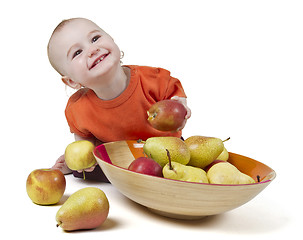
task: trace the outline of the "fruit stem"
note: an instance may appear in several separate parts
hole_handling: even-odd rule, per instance
[[[145,145],[146,141],[141,140],[143,139],[139,139],[138,138],[137,143],[144,143]]]
[[[168,149],[166,149],[167,154],[169,162],[169,168],[170,170],[174,170],[171,163],[171,158],[170,153]]]
[[[147,111],[148,119],[146,120],[150,121],[154,119],[156,119],[154,118],[158,115],[157,114],[155,111],[152,115],[149,111]]]
[[[85,180],[85,171],[83,169],[83,180]]]
[[[230,137],[229,137],[222,142],[224,142],[230,140]]]
[[[261,176],[257,175],[257,180],[258,184],[260,181],[260,177]]]

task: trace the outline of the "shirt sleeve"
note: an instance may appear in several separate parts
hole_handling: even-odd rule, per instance
[[[161,99],[159,100],[169,99],[173,97],[174,96],[185,97],[186,99],[186,95],[183,88],[181,83],[178,79],[171,76],[169,71],[161,68],[158,68],[159,73],[158,78],[159,76],[159,87],[163,90],[160,90],[161,94]]]
[[[181,83],[178,79],[171,77],[170,78],[168,81],[167,90],[165,95],[165,99],[169,99],[173,97],[173,96],[177,96],[186,98],[186,95],[183,88]]]
[[[81,92],[79,91],[72,96],[70,98],[68,102],[65,110],[65,114],[70,130],[70,132],[78,135],[84,138],[89,138],[94,136],[91,133],[85,129],[81,128],[78,123],[78,121],[81,121],[81,119],[77,119],[76,116],[77,115],[81,117],[82,106],[81,105],[78,101],[80,98]],[[75,114],[76,111],[79,114]]]

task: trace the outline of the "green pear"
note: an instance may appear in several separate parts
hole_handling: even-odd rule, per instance
[[[94,187],[87,187],[79,190],[71,195],[61,207],[58,211],[56,215],[57,227],[59,226],[67,231],[71,231],[81,229],[92,229],[97,227],[101,225],[107,218],[109,210],[109,203],[107,198],[104,192],[98,188]]]
[[[166,149],[168,149],[170,153],[172,161],[180,163],[185,165],[189,162],[190,158],[190,153],[185,143],[180,138],[174,137],[152,137],[147,139],[143,147],[143,149],[146,155],[154,160],[159,163],[161,167],[165,167],[163,166],[168,163],[168,161]]]
[[[85,169],[92,167],[96,162],[95,158],[93,154],[93,151],[95,147],[94,144],[89,141],[85,140],[81,140],[70,143],[66,148],[65,151],[65,161],[67,166],[72,170],[83,170],[83,174]]]
[[[195,167],[204,168],[216,159],[224,149],[224,145],[222,140],[218,138],[213,137],[197,136],[191,136],[185,140],[185,142],[190,152],[190,160],[188,164]]]
[[[248,184],[255,183],[254,179],[247,175],[241,172],[233,165],[227,162],[221,162],[214,165],[208,170],[207,175],[209,182],[213,184]]]
[[[229,154],[226,148],[224,147],[223,151],[221,153],[216,159],[218,160],[227,161],[229,158]]]
[[[192,182],[207,183],[209,183],[208,180],[207,176],[205,171],[200,168],[198,168],[181,164],[180,163],[171,161],[168,150],[168,155],[169,161],[164,167],[162,170],[164,178],[167,178],[177,180]]]

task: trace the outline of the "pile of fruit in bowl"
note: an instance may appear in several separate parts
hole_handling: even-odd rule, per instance
[[[225,212],[240,206],[249,201],[262,191],[275,177],[275,172],[266,165],[247,157],[228,152],[224,146],[224,141],[216,137],[191,136],[184,141],[175,137],[153,137],[143,141],[121,141],[102,144],[94,149],[94,153],[96,160],[111,183],[125,196],[159,214],[175,218],[188,219],[193,219]]]
[[[221,139],[212,137],[196,136],[192,136],[184,141],[175,137],[157,137],[149,138],[145,143],[143,147],[144,152],[149,158],[145,157],[140,159],[140,165],[135,168],[133,166],[139,159],[137,159],[130,165],[129,169],[138,172],[145,173],[143,169],[149,169],[152,164],[163,170],[161,172],[165,178],[194,182],[220,184],[242,184],[255,183],[253,178],[241,172],[233,165],[227,162],[229,155]],[[152,163],[151,159],[155,160]]]

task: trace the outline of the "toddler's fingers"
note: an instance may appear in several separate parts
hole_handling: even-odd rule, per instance
[[[87,172],[92,172],[95,168],[96,165],[93,166],[84,170]]]
[[[83,170],[86,172],[92,172],[95,168],[97,164],[96,162],[92,167],[85,169]],[[84,171],[82,170],[76,170],[80,173],[81,173]]]
[[[178,96],[175,96],[171,97],[171,100],[179,100],[179,97]]]
[[[186,110],[187,108],[187,113],[185,117],[185,119],[189,119],[191,116],[191,109],[187,107]]]

